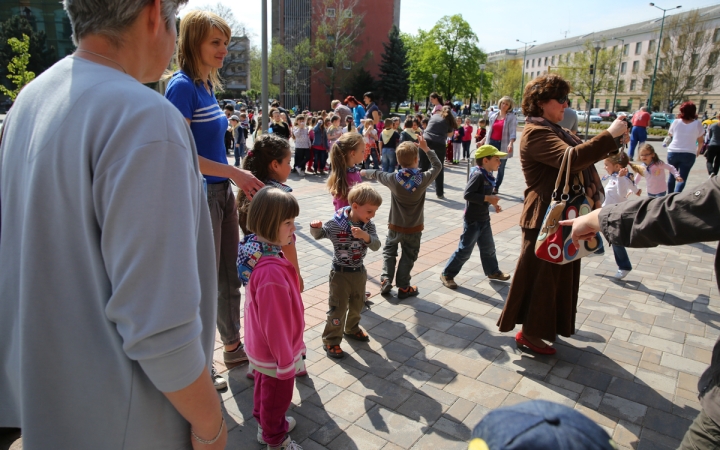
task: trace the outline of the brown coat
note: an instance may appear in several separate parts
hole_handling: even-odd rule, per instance
[[[501,332],[513,330],[516,324],[523,324],[524,331],[531,336],[554,341],[557,335],[567,336],[574,335],[581,265],[580,260],[564,265],[557,265],[538,259],[534,253],[535,243],[555,185],[563,155],[568,146],[549,126],[527,123],[523,132],[520,145],[521,164],[527,185],[523,210],[520,220],[522,231],[521,251],[506,302],[498,324]],[[615,141],[608,132],[604,132],[589,141],[575,146],[571,167],[574,172],[583,170],[617,151]]]

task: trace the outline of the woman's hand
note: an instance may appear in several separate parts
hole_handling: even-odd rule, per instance
[[[620,137],[628,132],[627,124],[626,120],[616,119],[610,126],[607,130],[612,136],[614,138]]]
[[[510,154],[513,152],[513,143],[510,143],[507,148],[507,153]]]
[[[233,170],[232,174],[230,177],[235,183],[245,194],[251,200],[257,192],[265,186],[262,182],[255,177],[250,171],[230,166]]]
[[[600,231],[600,226],[599,217],[600,209],[597,209],[588,214],[569,220],[560,221],[560,226],[572,226],[571,238],[576,248],[579,248],[579,240],[589,240],[595,237],[596,233]]]

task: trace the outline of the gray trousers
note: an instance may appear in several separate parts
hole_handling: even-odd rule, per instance
[[[207,194],[213,232],[216,257],[216,265],[218,276],[218,296],[217,327],[224,345],[231,345],[240,342],[240,283],[237,270],[237,259],[239,239],[238,213],[231,184],[227,182],[207,185]]]
[[[339,345],[343,337],[343,333],[354,334],[360,330],[359,324],[362,310],[365,304],[365,289],[367,278],[367,271],[363,268],[360,272],[344,272],[331,270],[329,281],[329,307],[326,326],[322,336],[323,344],[328,345]]]
[[[383,267],[381,275],[381,280],[388,279],[391,285],[395,276],[398,247],[401,246],[402,252],[399,263],[397,266],[396,286],[399,288],[405,288],[410,286],[411,277],[410,273],[419,254],[422,232],[406,234],[389,229],[383,251]]]
[[[683,439],[678,450],[707,450],[720,448],[720,426],[716,423],[705,413],[704,409],[703,408],[690,426]]]

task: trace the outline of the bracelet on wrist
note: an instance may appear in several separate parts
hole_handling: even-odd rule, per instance
[[[222,433],[223,429],[225,425],[225,421],[224,417],[222,417],[221,424],[220,428],[217,434],[214,438],[210,440],[206,440],[201,438],[191,429],[191,433],[194,439],[198,442],[205,445],[210,445],[215,443],[220,437]]]

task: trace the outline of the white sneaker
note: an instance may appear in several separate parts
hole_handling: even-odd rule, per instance
[[[224,377],[218,374],[216,370],[213,365],[211,372],[211,376],[216,390],[222,390],[226,388],[227,388],[227,382]]]
[[[292,440],[290,436],[288,435],[285,440],[280,446],[276,447],[272,447],[269,445],[265,448],[268,450],[303,450],[302,447]]]
[[[286,420],[288,423],[288,433],[294,429],[296,425],[296,421],[293,417],[287,416],[286,415]],[[260,445],[265,445],[266,443],[262,437],[262,433],[263,433],[262,427],[258,423],[257,439],[258,443],[262,444]],[[268,448],[270,448],[269,445]],[[283,448],[285,447],[280,447]]]
[[[615,275],[615,277],[617,280],[621,280],[625,278],[630,272],[630,270],[626,270],[618,269],[618,270]]]
[[[297,169],[297,171],[299,175],[299,176],[304,177],[306,176],[306,174],[304,170],[302,169]]]

